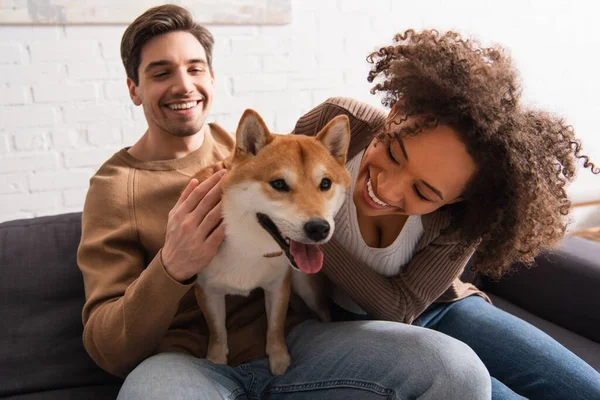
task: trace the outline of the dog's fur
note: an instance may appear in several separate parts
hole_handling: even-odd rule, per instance
[[[348,118],[340,115],[331,121],[314,137],[295,135],[280,135],[270,133],[261,117],[254,110],[246,110],[239,123],[236,135],[236,148],[232,158],[225,166],[230,170],[222,180],[223,197],[222,203],[226,237],[214,259],[198,275],[196,282],[196,297],[208,323],[209,331],[208,359],[216,363],[226,364],[228,351],[227,341],[225,295],[230,294],[247,296],[254,288],[264,288],[268,323],[266,350],[272,374],[283,375],[291,362],[284,336],[284,322],[287,311],[291,287],[322,320],[329,320],[329,315],[318,278],[315,274],[322,265],[322,254],[316,245],[327,242],[333,234],[334,216],[342,204],[350,185],[350,177],[345,167],[350,135]]]

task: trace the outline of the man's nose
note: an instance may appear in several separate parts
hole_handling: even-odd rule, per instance
[[[174,94],[184,95],[194,91],[195,90],[195,86],[193,82],[192,77],[187,74],[187,72],[181,72],[177,73],[175,77],[175,81],[172,88]]]

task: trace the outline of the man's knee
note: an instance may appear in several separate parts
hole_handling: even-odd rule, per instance
[[[212,373],[208,364],[205,369],[203,363],[209,363],[205,360],[200,360],[188,355],[176,353],[162,353],[148,358],[138,365],[127,377],[118,395],[118,400],[141,399],[149,400],[156,399],[186,399],[190,398],[213,399],[219,399],[232,390],[227,388],[216,378],[219,372]],[[219,380],[227,380],[224,376]]]

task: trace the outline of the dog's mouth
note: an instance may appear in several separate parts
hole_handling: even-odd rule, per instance
[[[316,244],[307,244],[295,241],[289,238],[285,238],[272,220],[266,214],[260,213],[256,214],[259,223],[273,238],[281,248],[288,259],[292,267],[305,273],[316,273],[322,268],[323,262],[323,253]]]

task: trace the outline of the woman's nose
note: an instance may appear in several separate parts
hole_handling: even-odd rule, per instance
[[[404,208],[406,188],[407,184],[404,174],[398,174],[397,176],[391,177],[381,173],[378,180],[378,189],[379,195],[384,198],[382,200],[389,202],[393,205],[400,208]]]

